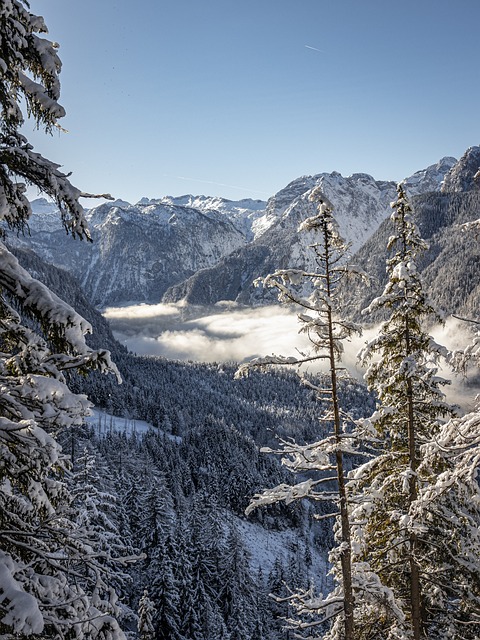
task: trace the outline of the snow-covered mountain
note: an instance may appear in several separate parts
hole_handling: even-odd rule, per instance
[[[372,176],[365,174],[355,174],[344,178],[338,171],[330,174],[324,173],[313,176],[304,176],[292,182],[270,199],[267,204],[266,215],[257,221],[257,229],[262,225],[263,233],[256,236],[261,237],[269,228],[290,228],[296,230],[302,219],[315,213],[315,205],[309,202],[309,196],[314,187],[320,187],[325,196],[334,204],[336,218],[344,238],[351,243],[353,251],[363,244],[387,215],[389,205],[395,194],[395,182],[375,181]]]
[[[69,271],[79,280],[89,298],[99,307],[130,302],[178,301],[182,299],[199,304],[209,304],[226,298],[247,303],[258,302],[258,292],[252,288],[252,280],[279,267],[304,265],[309,238],[297,233],[299,222],[315,212],[307,196],[318,185],[333,204],[341,232],[354,251],[361,247],[389,214],[389,203],[396,197],[395,182],[377,181],[371,176],[361,173],[346,177],[337,172],[298,177],[267,201],[247,199],[236,201],[204,195],[166,196],[155,199],[144,198],[134,205],[120,200],[103,204],[92,209],[87,213],[94,241],[93,245],[76,241],[66,236],[55,206],[44,199],[35,200],[32,204],[34,214],[30,222],[30,235],[15,241],[34,249],[43,259]],[[442,182],[455,163],[454,158],[444,158],[438,163],[407,178],[406,183],[410,195],[440,190]]]
[[[412,199],[416,221],[424,238],[428,241],[429,247],[419,264],[422,269],[422,277],[433,304],[448,314],[454,313],[474,319],[480,317],[480,253],[477,233],[463,225],[480,219],[480,186],[474,177],[480,165],[480,147],[471,147],[448,172],[439,191],[420,194]],[[393,230],[390,220],[385,220],[354,257],[354,261],[371,276],[371,287],[348,288],[344,293],[343,304],[346,311],[360,320],[361,310],[367,306],[373,297],[380,295],[386,282],[385,261],[387,257],[387,241]],[[379,320],[373,316],[370,321]]]
[[[480,167],[480,146],[472,146],[465,152],[458,162],[453,165],[449,172],[446,174],[445,179],[442,185],[442,192],[446,193],[474,191],[480,189],[480,183],[477,177]]]
[[[256,226],[256,222],[265,215],[266,202],[262,200],[244,199],[237,201],[232,201],[224,198],[201,195],[194,196],[190,194],[177,197],[167,196],[154,200],[142,199],[139,204],[155,203],[182,206],[196,209],[205,213],[218,212],[224,216],[238,228],[245,236],[248,241],[252,240],[255,236]]]
[[[350,243],[352,252],[358,251],[390,213],[390,204],[396,197],[396,182],[376,181],[372,176],[359,173],[346,178],[336,172],[298,178],[268,200],[265,215],[255,220],[256,239],[250,244],[226,256],[216,265],[198,272],[182,283],[173,286],[165,293],[164,301],[171,302],[182,300],[197,304],[212,304],[222,299],[233,300],[246,304],[254,304],[265,300],[263,293],[254,288],[252,284],[256,278],[264,276],[278,268],[295,267],[312,268],[308,262],[310,237],[296,232],[300,222],[315,212],[315,206],[308,200],[312,189],[319,186],[328,199],[334,204],[334,214],[343,237]],[[452,158],[444,158],[438,163],[406,179],[407,189],[411,195],[440,190],[445,175],[456,161]],[[270,293],[266,301],[272,301]]]
[[[45,260],[70,272],[80,281],[87,295],[94,304],[101,307],[131,301],[158,302],[168,287],[187,278],[198,270],[215,264],[225,255],[245,244],[246,239],[228,218],[213,210],[202,212],[192,207],[155,203],[132,205],[122,201],[103,204],[89,211],[87,215],[94,243],[75,241],[66,236],[54,207],[43,200],[33,202],[34,213],[30,222],[30,236],[10,240],[30,247]]]

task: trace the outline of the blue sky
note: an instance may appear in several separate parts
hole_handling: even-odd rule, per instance
[[[232,199],[249,197],[266,199],[299,175],[338,171],[345,175],[364,171],[379,179],[399,180],[447,155],[460,156],[469,146],[479,144],[479,116],[480,2],[472,0],[258,0],[31,0],[31,11],[44,16],[52,39],[60,42],[62,99],[67,115],[61,123],[70,133],[48,137],[34,132],[29,124],[25,131],[37,150],[72,172],[72,183],[88,192],[106,192],[129,201],[184,193],[219,195]]]

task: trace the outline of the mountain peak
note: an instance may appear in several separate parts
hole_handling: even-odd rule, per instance
[[[441,189],[443,193],[474,191],[480,188],[479,182],[476,178],[480,168],[480,146],[471,146],[455,164],[446,175]]]
[[[436,163],[416,172],[402,182],[406,185],[407,192],[410,197],[428,192],[435,192],[441,190],[447,173],[457,164],[457,159],[453,157],[444,157]]]

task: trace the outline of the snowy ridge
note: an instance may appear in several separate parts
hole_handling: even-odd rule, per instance
[[[59,213],[57,205],[45,198],[39,198],[31,202],[32,216],[29,221],[30,230],[36,232],[50,232],[53,230],[59,230],[64,228]]]
[[[444,183],[442,185],[442,193],[448,193],[452,192],[456,193],[479,190],[480,186],[477,176],[480,169],[480,146],[471,146],[464,154],[457,163],[455,163],[445,177]]]
[[[166,289],[173,284],[183,280],[199,270],[214,265],[225,255],[244,245],[247,240],[228,218],[213,210],[203,212],[190,207],[150,202],[135,206],[123,201],[107,202],[89,211],[86,215],[94,243],[76,242],[66,235],[61,223],[54,215],[55,207],[42,200],[35,205],[39,215],[32,216],[30,227],[31,235],[17,238],[10,236],[10,241],[18,245],[31,247],[45,260],[69,271],[78,278],[91,301],[98,306],[128,302],[158,302]]]
[[[301,266],[310,240],[306,235],[297,233],[298,225],[315,212],[308,198],[312,188],[319,187],[334,206],[334,211],[341,233],[354,253],[366,242],[390,212],[390,203],[396,196],[396,183],[386,181],[377,181],[370,175],[359,173],[346,177],[337,172],[298,177],[266,202],[261,200],[245,199],[234,201],[219,197],[201,195],[165,196],[154,199],[142,198],[136,205],[120,200],[99,205],[86,213],[94,241],[93,245],[75,242],[66,237],[55,205],[41,198],[33,202],[34,214],[30,222],[31,236],[13,241],[31,247],[44,259],[69,271],[79,279],[88,297],[99,307],[137,302],[192,300],[197,304],[211,304],[223,299],[235,299],[248,304],[256,301],[248,291],[254,278],[278,267]],[[405,181],[410,196],[440,190],[446,172],[455,170],[454,158],[444,158],[436,164],[416,173]]]
[[[266,202],[261,200],[245,199],[234,201],[219,197],[205,196],[206,195],[194,196],[189,194],[177,197],[165,196],[159,199],[155,200],[142,199],[139,204],[161,203],[194,208],[205,213],[209,213],[216,212],[229,220],[240,230],[250,242],[256,235],[255,231],[257,222],[265,214]]]
[[[346,241],[351,243],[353,252],[361,246],[389,213],[389,204],[395,196],[395,182],[375,181],[372,176],[365,174],[355,174],[344,178],[338,171],[330,174],[322,174],[300,178],[275,195],[267,204],[267,215],[270,226],[289,226],[295,230],[303,219],[315,213],[315,205],[309,201],[309,196],[314,188],[319,187],[325,195],[334,205],[334,213],[341,232]]]
[[[223,258],[218,265],[196,273],[186,281],[168,289],[163,298],[164,302],[177,302],[181,300],[196,304],[214,304],[221,300],[232,300],[249,305],[272,303],[273,299],[253,287],[253,281],[279,268],[302,268],[311,269],[314,265],[308,263],[308,256],[312,255],[308,248],[313,240],[308,233],[298,233],[299,226],[306,218],[315,214],[315,206],[309,199],[312,190],[318,187],[333,204],[335,218],[338,224],[340,233],[350,246],[352,254],[365,244],[380,225],[391,213],[390,204],[396,197],[396,182],[377,181],[369,174],[359,173],[346,177],[337,172],[299,177],[268,200],[265,214],[254,222],[255,241]],[[417,173],[412,179],[407,179],[415,193],[438,191],[446,171],[450,168],[454,159],[448,159]]]
[[[294,215],[298,208],[303,215],[313,215],[312,205],[308,205],[308,196],[315,187],[320,187],[327,198],[333,203],[335,216],[342,234],[346,241],[351,243],[352,253],[359,249],[373,233],[381,222],[390,215],[390,202],[396,198],[396,181],[376,181],[370,174],[358,173],[345,177],[336,172],[299,177],[269,199],[264,216],[258,218],[253,225],[255,237],[259,237],[269,229],[280,222],[286,225],[291,217],[293,224],[297,224],[298,216]],[[409,196],[436,191],[440,191],[446,174],[457,162],[455,158],[445,157],[437,163],[417,172],[404,180]]]
[[[415,173],[410,177],[405,179],[404,182],[408,196],[411,197],[428,192],[437,192],[441,190],[443,185],[444,180],[449,171],[457,164],[457,160],[452,157],[444,157],[437,163]]]

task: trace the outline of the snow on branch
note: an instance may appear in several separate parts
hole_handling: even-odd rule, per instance
[[[37,318],[49,328],[49,334],[53,327],[61,340],[65,342],[67,353],[63,354],[59,353],[46,356],[46,361],[54,364],[59,370],[80,367],[98,368],[103,372],[111,372],[115,374],[120,382],[120,375],[116,367],[111,361],[109,352],[105,350],[94,351],[85,343],[85,335],[92,332],[92,326],[71,307],[40,282],[31,276],[19,263],[16,257],[11,254],[4,244],[0,242],[0,286],[14,298],[19,301],[26,312]],[[39,349],[44,350],[36,335],[28,329],[22,332],[29,344],[36,344]],[[14,315],[11,320],[18,326],[18,315],[16,321]]]
[[[261,506],[267,505],[282,501],[289,504],[298,499],[302,499],[308,497],[320,497],[327,500],[325,493],[318,494],[311,490],[322,481],[308,480],[294,485],[281,484],[260,494],[256,494],[246,509],[244,514],[249,515],[255,509]]]

